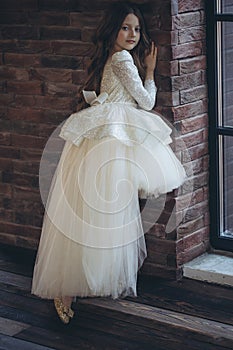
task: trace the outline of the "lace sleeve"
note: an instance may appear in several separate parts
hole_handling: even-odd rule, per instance
[[[157,89],[153,80],[145,80],[144,87],[138,72],[137,68],[134,63],[131,55],[127,51],[123,50],[123,51],[115,53],[112,57],[112,68],[114,73],[118,78],[124,86],[136,101],[140,107],[146,110],[151,110],[155,103]]]

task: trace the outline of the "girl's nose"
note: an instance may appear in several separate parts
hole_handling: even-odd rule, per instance
[[[131,36],[134,37],[136,36],[136,32],[133,28],[131,31]]]

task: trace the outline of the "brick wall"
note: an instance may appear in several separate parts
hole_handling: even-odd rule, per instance
[[[192,162],[193,172],[190,178],[193,183],[193,190],[191,202],[187,211],[186,206],[190,197],[189,193],[184,191],[180,197],[168,196],[165,213],[167,206],[169,214],[169,208],[175,206],[178,219],[186,213],[181,223],[175,231],[166,234],[164,228],[168,215],[162,215],[152,231],[147,236],[148,245],[150,248],[147,263],[144,267],[144,272],[165,276],[173,276],[175,271],[178,278],[182,272],[182,264],[196,257],[209,249],[209,222],[208,199],[208,126],[207,101],[206,66],[205,22],[204,1],[198,0],[180,0],[170,2],[170,14],[161,12],[162,17],[158,16],[159,20],[154,23],[155,28],[153,32],[158,41],[159,53],[159,59],[156,79],[159,90],[157,105],[156,109],[172,121],[177,129],[181,134],[189,153],[189,157],[183,154],[183,160],[188,167]]]
[[[1,199],[0,204],[0,242],[36,249],[38,243],[44,209],[40,197],[38,182],[39,163],[41,155],[47,140],[52,132],[76,107],[75,95],[84,78],[87,59],[87,50],[90,46],[90,39],[107,1],[49,0],[5,0],[0,3],[1,32],[0,37],[1,54],[0,59],[0,92],[1,106],[0,161],[1,165],[0,184]],[[144,273],[173,277],[180,274],[182,264],[205,251],[209,245],[208,216],[208,164],[206,87],[205,68],[205,21],[203,0],[176,0],[140,1],[136,2],[145,4],[145,15],[148,20],[150,32],[158,47],[158,65],[156,75],[158,89],[157,110],[173,122],[188,147],[194,171],[194,191],[190,207],[183,221],[176,230],[169,234],[164,230],[169,210],[174,204],[178,217],[185,207],[187,192],[177,199],[175,195],[168,196],[165,210],[159,221],[146,236],[149,256],[143,269]],[[152,219],[154,214],[152,202]]]

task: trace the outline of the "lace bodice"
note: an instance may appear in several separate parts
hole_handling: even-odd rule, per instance
[[[141,108],[147,110],[151,110],[155,103],[156,92],[157,90],[155,84],[153,80],[145,80],[144,87],[138,72],[137,68],[134,63],[132,57],[128,51],[122,49],[122,51],[115,53],[110,60],[106,63],[103,74],[101,85],[101,93],[106,92],[108,95],[106,102],[114,102],[129,103],[133,104],[137,103]]]
[[[153,135],[154,140],[160,141],[166,144],[171,142],[170,136],[171,130],[155,112],[147,112],[154,107],[157,88],[153,80],[145,80],[144,86],[132,57],[128,51],[123,50],[120,52],[115,53],[105,66],[101,83],[101,94],[95,99],[96,93],[91,91],[85,93],[86,98],[90,99],[90,107],[82,110],[71,115],[65,122],[61,129],[60,135],[63,139],[68,140],[79,146],[84,138],[88,138],[101,139],[105,137],[113,137],[130,146],[143,143],[149,135]]]

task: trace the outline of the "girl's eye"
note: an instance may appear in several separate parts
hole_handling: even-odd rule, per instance
[[[122,30],[127,31],[128,29],[128,27],[127,26],[123,26],[122,29]]]
[[[137,32],[140,32],[141,28],[139,27],[135,28],[136,33]]]

